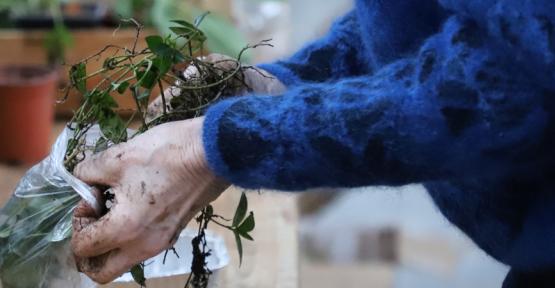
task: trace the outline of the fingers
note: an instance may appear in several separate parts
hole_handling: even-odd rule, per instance
[[[87,202],[85,200],[81,200],[75,208],[73,212],[73,218],[80,218],[84,220],[89,219],[95,220],[101,217],[106,211],[98,211]],[[92,192],[98,203],[104,203],[104,199],[102,191],[92,186]]]
[[[74,214],[73,223],[73,233],[71,243],[74,254],[79,257],[92,257],[104,254],[112,250],[119,248],[134,237],[134,232],[139,230],[135,226],[120,215],[116,215],[112,209],[105,215],[98,219],[94,217],[90,217],[91,214]]]
[[[227,56],[220,54],[214,53],[207,56],[203,59],[206,62],[212,63],[217,67],[223,70],[232,70],[236,69],[239,64],[236,60],[228,56]]]
[[[270,95],[279,95],[285,92],[287,87],[282,83],[275,77],[268,72],[263,70],[259,68],[252,68],[244,71],[245,75],[245,82],[254,92],[258,93],[262,93]]]
[[[89,258],[84,258],[76,257],[76,263],[79,271],[86,274],[94,281],[101,284],[106,284],[113,281],[123,274],[129,271],[134,265],[133,263],[138,263],[141,261],[134,259],[127,254],[123,250],[117,249],[100,256]]]
[[[199,78],[200,74],[199,71],[195,65],[189,65],[183,72],[183,78],[186,79],[190,79]]]
[[[122,144],[111,147],[105,151],[92,155],[76,166],[73,173],[75,176],[90,185],[105,185],[112,186],[116,184],[125,161],[124,162],[125,151],[123,151]]]
[[[163,113],[163,104],[164,102],[162,96],[158,96],[148,107],[147,110],[146,121],[149,122],[153,120],[159,116]],[[169,111],[171,108],[170,103],[171,99],[181,94],[181,89],[176,87],[170,87],[164,90],[164,96],[166,104],[166,109]]]
[[[227,56],[213,53],[207,56],[198,58],[198,59],[208,63],[213,63],[218,69],[225,70],[232,70],[236,69],[238,64],[237,61]],[[160,95],[155,100],[150,103],[147,110],[146,121],[149,122],[162,114],[164,110],[162,96]],[[164,90],[163,94],[166,104],[166,108],[168,111],[171,109],[170,104],[171,99],[181,94],[182,90],[176,86],[184,83],[177,81],[175,86]],[[191,81],[200,80],[200,74],[196,65],[189,65],[182,71],[182,77]]]
[[[101,255],[113,249],[117,248],[117,244],[114,240],[114,233],[110,231],[112,228],[108,228],[110,224],[111,214],[109,213],[98,220],[92,217],[82,217],[74,216],[72,221],[73,229],[73,233],[71,243],[75,255],[82,257],[91,257]]]

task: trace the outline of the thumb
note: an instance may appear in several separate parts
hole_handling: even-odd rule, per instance
[[[125,150],[122,148],[123,144],[119,144],[111,147],[107,150],[90,156],[76,166],[73,173],[73,175],[90,185],[101,185],[114,186],[120,177],[121,170],[124,164]]]

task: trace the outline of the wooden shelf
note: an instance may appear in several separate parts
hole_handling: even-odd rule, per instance
[[[0,30],[0,65],[29,65],[44,64],[46,58],[44,46],[44,40],[46,32],[42,30]],[[134,29],[122,29],[118,30],[107,28],[100,29],[78,30],[71,32],[74,40],[73,46],[69,48],[66,54],[66,60],[69,64],[78,62],[83,59],[96,53],[109,44],[117,45],[123,47],[132,47],[134,43],[136,32]],[[73,110],[77,108],[81,102],[82,98],[74,93],[62,104],[58,104],[56,110],[58,115],[71,115]],[[123,96],[115,98],[122,110],[131,109],[135,107],[131,97]],[[101,68],[103,63],[100,61],[92,61],[88,68],[92,71]],[[70,67],[64,67],[61,84],[67,83],[67,69]],[[156,34],[155,30],[146,30],[141,33],[141,37]],[[92,88],[97,84],[99,79],[92,79],[87,84]],[[58,99],[62,98],[63,94],[59,92]],[[144,48],[144,46],[139,45],[138,49]]]

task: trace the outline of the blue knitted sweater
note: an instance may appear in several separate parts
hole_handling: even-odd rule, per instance
[[[289,59],[262,66],[287,85],[289,89],[281,96],[255,95],[223,101],[208,110],[204,126],[204,143],[209,164],[217,174],[237,185],[248,188],[266,188],[291,191],[319,187],[351,187],[424,183],[435,202],[445,216],[497,260],[523,271],[555,268],[555,121],[552,117],[555,110],[555,0],[412,0],[398,1],[358,0],[355,10],[336,22],[327,36],[308,45]]]

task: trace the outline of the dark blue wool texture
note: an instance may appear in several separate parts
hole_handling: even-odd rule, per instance
[[[555,269],[555,150],[555,64],[555,0],[504,1],[484,0],[411,0],[399,1],[359,0],[355,9],[334,24],[328,35],[308,45],[289,59],[262,66],[287,85],[289,89],[281,96],[252,95],[223,101],[209,109],[204,123],[204,142],[210,167],[219,175],[234,184],[247,188],[266,188],[292,191],[320,187],[351,187],[424,183],[442,213],[494,258],[520,271]]]

